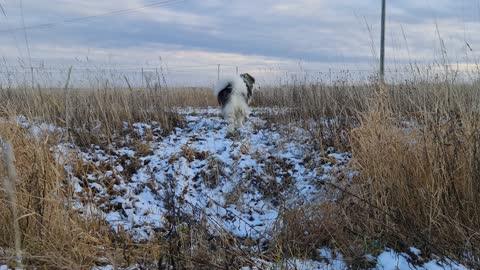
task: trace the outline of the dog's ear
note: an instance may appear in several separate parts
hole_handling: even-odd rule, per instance
[[[255,81],[254,77],[247,73],[242,74],[240,76],[244,79],[248,81],[252,84],[256,83],[255,82]]]
[[[255,80],[251,75],[247,73],[244,73],[239,76],[244,80],[244,81],[247,87],[247,102],[248,102],[253,94],[253,88],[255,81]]]

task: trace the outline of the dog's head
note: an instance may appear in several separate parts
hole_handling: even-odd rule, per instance
[[[254,77],[247,73],[244,73],[239,76],[243,79],[247,87],[248,95],[247,93],[247,98],[249,101],[253,93],[253,89],[255,81]]]

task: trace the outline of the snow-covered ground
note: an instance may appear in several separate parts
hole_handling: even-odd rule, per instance
[[[87,176],[81,179],[71,174],[75,187],[78,208],[101,213],[114,229],[122,228],[139,241],[155,237],[155,232],[168,226],[167,215],[179,215],[195,220],[206,220],[213,231],[226,231],[238,237],[260,239],[265,238],[271,231],[277,219],[279,208],[290,208],[325,199],[323,181],[349,178],[350,173],[347,164],[350,158],[350,153],[337,152],[332,148],[322,149],[312,138],[308,131],[293,125],[272,125],[258,117],[264,110],[254,114],[238,134],[229,137],[226,125],[216,109],[184,109],[186,125],[167,137],[160,137],[161,129],[154,124],[137,123],[132,125],[132,132],[109,147],[94,146],[84,151],[67,144],[61,145],[59,151],[70,156],[80,155],[86,166],[91,166],[92,170]],[[131,144],[135,140],[146,142],[141,153]],[[93,205],[81,204],[87,194],[93,194]]]
[[[283,110],[254,109],[253,114],[238,134],[227,134],[227,128],[218,109],[198,109],[187,108],[178,110],[185,116],[185,125],[168,136],[162,136],[161,127],[154,123],[125,124],[125,130],[109,145],[94,145],[82,148],[68,143],[59,144],[55,149],[58,158],[63,161],[74,189],[73,204],[83,215],[100,215],[109,223],[113,230],[122,230],[131,235],[134,241],[146,241],[167,235],[174,228],[170,216],[188,222],[200,222],[208,228],[210,234],[227,233],[242,239],[253,239],[261,242],[270,237],[279,221],[280,211],[335,199],[335,193],[327,189],[325,183],[330,182],[343,186],[357,172],[350,170],[349,162],[352,154],[321,145],[308,129],[315,128],[316,123],[310,123],[308,127],[268,122],[266,115],[283,114]],[[415,265],[410,264],[413,253],[417,262],[422,255],[419,250],[412,248],[409,254],[401,253],[385,248],[384,252],[376,256],[367,256],[365,260],[371,260],[375,269],[447,269],[458,270],[466,268],[451,261],[442,262],[438,259],[419,260],[427,262]],[[258,269],[347,269],[347,265],[340,253],[324,248],[318,250],[318,261],[289,259],[279,263],[266,262],[252,257],[258,264]],[[58,130],[50,125],[31,125],[19,117],[18,122],[38,137],[43,132],[53,132]],[[7,270],[9,267],[0,264],[0,270]],[[113,269],[112,265],[95,269]],[[81,165],[77,162],[80,157]]]

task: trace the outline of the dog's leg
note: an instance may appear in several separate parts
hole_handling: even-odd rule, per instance
[[[239,127],[242,128],[243,128],[244,120],[243,114],[242,117],[241,115],[238,121]]]
[[[234,138],[237,136],[238,130],[236,124],[235,118],[233,118],[232,121],[229,121],[227,129],[227,137]]]
[[[248,108],[245,110],[241,111],[241,113],[239,117],[240,117],[240,126],[243,127],[243,126],[246,121],[249,114]]]
[[[235,128],[239,128],[241,124],[240,125],[240,120],[238,116],[239,115],[235,115],[235,120],[234,124]]]
[[[235,129],[235,119],[234,115],[230,114],[225,114],[224,117],[227,123],[227,133],[232,133]]]
[[[235,126],[239,128],[242,128],[243,126],[243,111],[241,109],[237,109],[235,112],[235,116],[234,114],[235,120]]]
[[[229,124],[228,125],[227,130],[227,134],[233,134],[235,130],[235,126],[231,123]]]

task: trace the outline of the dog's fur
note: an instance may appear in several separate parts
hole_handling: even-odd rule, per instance
[[[223,116],[229,123],[231,128],[242,127],[245,120],[248,116],[250,112],[248,105],[252,97],[255,80],[252,76],[247,73],[244,73],[239,76],[223,79],[218,82],[213,93],[217,96],[218,103],[222,108]]]

